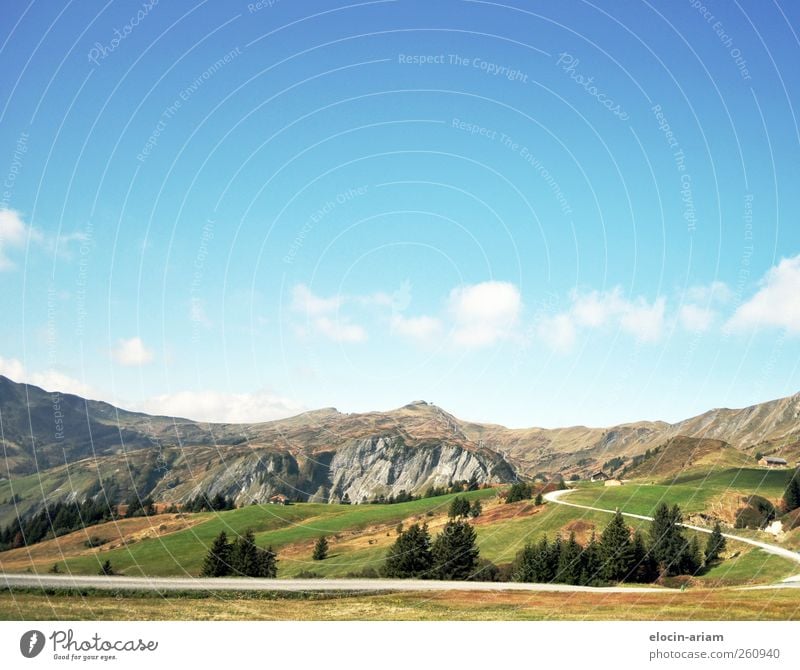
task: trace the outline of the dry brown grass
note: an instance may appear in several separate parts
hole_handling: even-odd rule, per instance
[[[724,620],[800,620],[800,601],[797,590],[776,589],[757,591],[710,590],[658,593],[481,593],[458,591],[435,593],[401,593],[345,596],[315,600],[294,598],[256,599],[226,596],[194,598],[126,597],[68,595],[50,596],[28,593],[0,592],[0,618],[14,620]]]

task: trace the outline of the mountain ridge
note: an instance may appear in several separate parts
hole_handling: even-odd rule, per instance
[[[181,502],[201,493],[224,493],[242,503],[261,502],[278,492],[301,499],[338,500],[346,494],[353,501],[405,491],[420,493],[425,487],[446,485],[461,478],[473,478],[481,484],[510,482],[519,477],[584,476],[613,459],[629,460],[678,437],[718,441],[751,456],[757,452],[780,454],[789,460],[800,456],[800,394],[740,409],[718,408],[676,423],[641,421],[606,427],[518,428],[462,420],[436,405],[418,400],[385,412],[343,413],[333,408],[314,409],[288,418],[249,424],[201,422],[185,418],[153,415],[122,409],[105,402],[18,383],[0,375],[0,423],[4,460],[0,480],[0,507],[13,482],[33,475],[53,483],[43,489],[38,503],[105,490],[105,481],[112,481],[116,496],[150,495],[163,502]]]

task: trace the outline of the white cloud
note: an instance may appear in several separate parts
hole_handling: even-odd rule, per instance
[[[720,281],[715,281],[710,284],[694,286],[687,289],[683,297],[685,301],[678,311],[678,321],[686,330],[697,333],[708,331],[719,316],[719,311],[714,307],[729,303],[733,297],[733,291],[724,283]]]
[[[187,391],[157,396],[144,401],[139,408],[147,413],[188,418],[199,421],[233,423],[249,423],[267,421],[296,415],[307,408],[292,400],[275,394],[267,390],[262,390],[254,393],[222,393],[215,391]]]
[[[639,296],[635,301],[628,303],[621,316],[620,323],[621,327],[641,342],[654,342],[660,339],[664,329],[664,322],[666,302],[663,297],[657,298],[652,304]]]
[[[28,372],[20,360],[0,357],[0,373],[16,382],[35,385],[49,391],[59,391],[79,395],[85,397],[92,397],[96,395],[91,386],[53,369],[49,369],[42,372]]]
[[[123,339],[119,340],[116,347],[112,352],[112,356],[115,361],[121,365],[130,367],[141,366],[152,362],[154,357],[152,351],[146,348],[140,337],[134,337],[129,339]]]
[[[550,316],[544,317],[538,325],[536,331],[539,338],[555,351],[563,353],[571,350],[574,345],[576,338],[576,327],[574,321],[569,314],[563,313]]]
[[[686,298],[687,302],[696,303],[715,303],[724,304],[729,302],[734,296],[733,291],[723,282],[719,281],[715,281],[710,284],[691,287],[686,291]]]
[[[455,323],[453,333],[455,344],[469,348],[476,348],[491,345],[510,334],[519,317],[522,305],[519,289],[512,283],[498,281],[487,281],[475,285],[460,287],[452,290],[449,297],[449,311]]]
[[[762,327],[770,327],[783,328],[794,334],[800,334],[800,255],[791,258],[782,259],[778,265],[771,268],[760,282],[760,288],[752,298],[739,306],[725,326],[736,331]]]
[[[565,311],[545,318],[537,327],[537,334],[546,344],[555,350],[563,352],[569,350],[575,342],[578,332],[582,329],[594,329],[608,326],[618,328],[631,335],[640,342],[655,342],[661,338],[665,325],[666,301],[662,296],[651,302],[640,296],[633,299],[625,298],[620,286],[606,291],[572,292],[570,308]]]
[[[7,359],[0,356],[0,375],[6,376],[15,381],[20,382],[25,381],[25,370],[23,365],[18,359]]]
[[[333,319],[326,317],[319,317],[312,322],[317,331],[334,341],[341,342],[354,343],[363,342],[368,338],[365,329],[359,325],[340,319]]]
[[[25,224],[22,220],[18,212],[8,209],[0,209],[0,271],[9,270],[13,269],[15,265],[8,255],[8,248],[22,248],[28,238],[34,241],[39,241],[41,238],[41,234]]]
[[[428,340],[441,332],[442,328],[442,324],[440,320],[434,317],[427,316],[405,317],[401,314],[397,314],[391,318],[391,327],[393,332],[409,338],[421,341]]]
[[[682,305],[679,311],[678,317],[681,324],[684,328],[692,332],[705,332],[709,330],[717,314],[714,310],[693,304]]]
[[[337,311],[343,302],[341,296],[335,296],[328,298],[323,298],[314,294],[305,284],[297,284],[292,291],[292,309],[305,313],[309,316],[314,316],[331,313]]]

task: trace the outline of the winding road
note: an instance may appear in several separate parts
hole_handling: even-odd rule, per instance
[[[157,594],[172,592],[269,591],[293,592],[312,591],[363,593],[408,591],[418,592],[457,591],[492,592],[509,591],[534,592],[660,593],[675,594],[676,590],[653,587],[592,587],[550,583],[536,584],[509,582],[479,582],[391,579],[269,579],[243,578],[182,578],[62,575],[22,573],[0,573],[0,584],[10,588],[90,588],[114,591],[123,590],[150,591]],[[751,545],[800,564],[800,554],[772,544],[724,533],[725,538]],[[548,502],[596,512],[614,514],[616,511],[568,502],[560,499],[571,490],[548,492],[544,497]],[[777,584],[736,588],[753,589],[800,588],[800,573]],[[623,512],[623,516],[649,521],[653,517]],[[685,528],[709,534],[709,529],[682,523]]]
[[[150,591],[154,593],[174,592],[263,591],[297,592],[306,591],[349,592],[363,593],[408,591],[419,592],[442,591],[471,591],[488,592],[511,591],[534,592],[583,592],[622,593],[669,592],[664,588],[641,587],[589,587],[560,584],[536,584],[509,582],[478,582],[396,579],[276,579],[240,578],[174,578],[114,576],[44,575],[22,573],[0,575],[0,585],[16,588],[88,588],[108,590],[127,590]]]
[[[800,564],[800,553],[775,545],[727,533],[722,533],[725,538],[757,547],[768,553],[780,556]],[[561,500],[562,496],[571,492],[571,488],[547,493],[543,496],[548,502],[586,510],[604,513],[615,514],[617,510],[612,510],[568,502]],[[791,587],[800,587],[800,574],[787,578],[776,585],[764,587],[747,587],[750,588],[772,588],[776,586]],[[689,524],[680,524],[682,527],[707,534],[712,533],[711,529],[701,527]],[[649,521],[653,521],[653,517],[630,513],[622,512],[622,516]]]

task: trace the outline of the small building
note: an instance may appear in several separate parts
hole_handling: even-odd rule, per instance
[[[786,467],[788,464],[786,460],[782,458],[775,457],[769,456],[765,456],[758,461],[759,465],[769,467]]]
[[[594,473],[590,476],[590,481],[594,482],[599,481],[605,481],[609,479],[609,475],[601,470]]]
[[[269,497],[269,503],[271,504],[286,505],[290,503],[288,497],[283,494],[277,494]]]
[[[606,480],[605,479],[604,486],[608,487],[617,486],[621,486],[624,484],[621,480],[613,478],[610,478]]]

